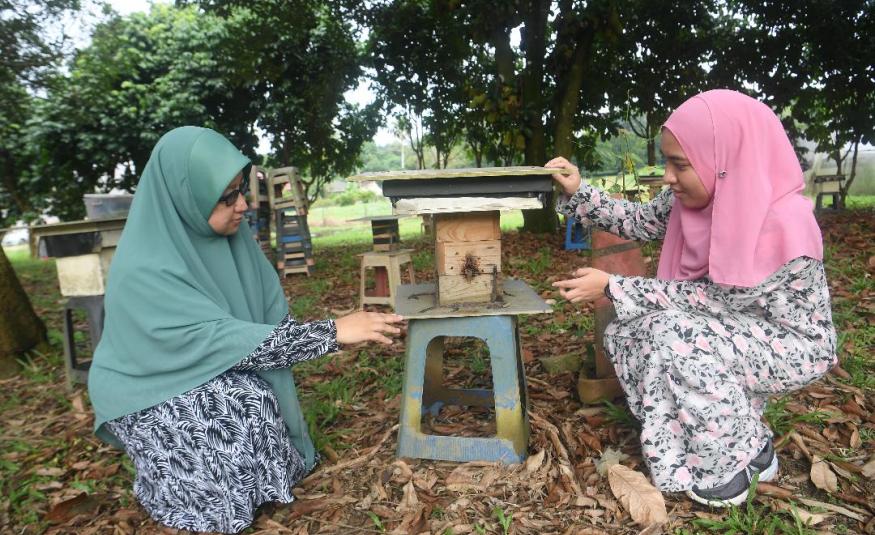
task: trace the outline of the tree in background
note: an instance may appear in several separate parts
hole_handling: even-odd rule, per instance
[[[29,168],[29,159],[33,153],[25,138],[25,124],[32,113],[33,99],[30,92],[37,91],[44,87],[44,81],[63,54],[64,37],[52,43],[46,40],[41,30],[46,21],[53,20],[68,10],[79,8],[76,0],[54,0],[36,1],[0,0],[0,198],[0,224],[22,217],[31,218],[36,216],[29,185],[36,181]],[[16,357],[46,342],[46,329],[44,323],[37,317],[4,251],[0,247],[0,376],[6,376],[18,370]]]
[[[875,138],[875,78],[872,68],[875,51],[875,3],[868,0],[851,0],[840,2],[825,0],[795,0],[787,2],[763,2],[752,0],[734,0],[727,3],[728,12],[722,16],[720,45],[716,46],[718,77],[743,85],[783,116],[785,126],[793,135],[798,133],[817,143],[817,150],[826,153],[836,163],[839,175],[844,172],[846,160],[850,154],[849,174],[842,188],[840,204],[843,204],[856,175],[856,159],[860,143],[871,143]]]
[[[203,0],[195,3],[205,12],[224,19],[227,29],[227,41],[236,53],[234,60],[235,74],[249,86],[248,101],[257,111],[256,123],[269,139],[272,152],[269,160],[278,166],[293,165],[301,170],[308,196],[313,200],[332,177],[349,175],[356,165],[362,145],[373,137],[380,122],[380,102],[363,107],[347,102],[343,94],[357,87],[362,71],[362,57],[357,34],[350,22],[356,3],[298,0],[278,2],[268,1]]]
[[[33,140],[42,150],[39,162],[45,176],[54,176],[44,193],[53,200],[51,211],[67,220],[84,216],[82,194],[116,187],[130,190],[134,188],[156,142],[165,133],[175,127],[189,124],[215,128],[253,157],[257,141],[253,128],[257,112],[250,103],[247,81],[237,75],[234,59],[238,53],[225,41],[228,30],[220,19],[199,13],[195,8],[178,8],[158,4],[148,13],[135,13],[128,17],[115,17],[97,26],[90,45],[77,53],[70,66],[69,75],[59,74],[50,86],[48,97],[36,114],[31,130]]]
[[[680,0],[669,3],[654,2],[646,0],[630,0],[618,11],[622,27],[619,50],[619,67],[614,73],[611,104],[619,115],[628,117],[627,125],[630,130],[647,142],[646,164],[652,166],[657,162],[655,141],[662,125],[673,110],[690,97],[708,88],[710,84],[706,66],[715,60],[711,52],[714,48],[716,17],[710,10],[714,3],[701,0]]]
[[[382,51],[376,77],[388,98],[398,104],[413,100],[430,98],[428,92],[463,75],[467,95],[449,91],[453,98],[437,100],[432,108],[452,109],[449,104],[461,100],[463,109],[469,106],[482,112],[459,116],[473,132],[472,150],[482,152],[481,145],[496,139],[494,129],[490,137],[488,125],[496,125],[502,145],[520,149],[525,164],[541,165],[553,154],[574,155],[593,143],[578,143],[580,139],[605,130],[608,124],[600,110],[605,106],[605,73],[615,60],[609,51],[615,48],[620,29],[616,9],[610,1],[589,2],[566,0],[555,3],[545,0],[517,0],[499,3],[482,0],[461,3],[442,0],[424,3],[407,0],[386,0],[373,3],[367,23],[371,25],[373,50]],[[525,212],[525,229],[535,231],[553,231],[558,221],[550,202],[543,210]],[[428,65],[440,80],[424,84],[419,75]],[[423,67],[416,71],[417,79],[404,75],[411,61]],[[511,31],[519,26],[521,37],[519,48],[512,46]],[[407,12],[424,13],[419,17],[398,15]],[[483,69],[476,75],[470,71],[475,68]],[[434,59],[417,54],[435,54]],[[421,52],[423,46],[432,52]]]

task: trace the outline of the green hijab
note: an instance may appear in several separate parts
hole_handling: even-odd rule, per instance
[[[95,432],[99,437],[116,446],[121,446],[104,424],[108,421],[151,407],[208,382],[241,361],[265,339],[289,311],[277,275],[243,222],[234,236],[220,236],[207,224],[210,214],[229,183],[241,170],[246,178],[251,164],[226,138],[209,129],[188,126],[172,130],[158,141],[142,174],[129,215],[110,268],[105,299],[106,318],[104,331],[90,367],[88,387],[95,414]],[[259,371],[277,397],[292,441],[310,468],[315,462],[315,451],[307,431],[290,369]]]

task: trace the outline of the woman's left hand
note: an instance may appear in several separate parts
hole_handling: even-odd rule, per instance
[[[559,288],[560,295],[564,298],[573,303],[577,303],[582,301],[589,302],[605,296],[605,289],[609,282],[610,274],[600,270],[592,268],[579,268],[574,273],[575,278],[553,282],[553,286]]]

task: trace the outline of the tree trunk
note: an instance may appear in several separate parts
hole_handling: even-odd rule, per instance
[[[656,127],[654,124],[654,118],[652,113],[648,113],[646,116],[646,120],[645,129],[647,136],[646,140],[647,144],[647,165],[652,167],[656,165],[656,151],[655,147]]]
[[[17,357],[41,344],[46,342],[46,328],[43,322],[36,315],[29,300],[20,283],[2,247],[0,247],[0,377],[7,377],[15,373],[18,369]]]
[[[544,60],[546,53],[546,37],[549,3],[545,0],[530,0],[524,19],[522,38],[526,61],[526,65],[521,78],[521,98],[522,108],[525,112],[523,118],[525,137],[525,164],[541,166],[547,161],[545,128],[541,110],[543,110]],[[528,232],[543,233],[555,232],[558,226],[558,217],[552,205],[552,196],[548,196],[545,207],[539,210],[523,210],[524,221],[523,230]]]
[[[840,186],[840,194],[839,207],[843,209],[846,205],[846,197],[848,196],[849,190],[855,178],[856,172],[856,167],[858,159],[858,150],[860,141],[859,137],[853,144],[853,154],[851,163],[850,174],[844,185]]]

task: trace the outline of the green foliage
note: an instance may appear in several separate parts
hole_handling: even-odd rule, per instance
[[[784,398],[770,399],[767,404],[763,416],[768,423],[771,430],[778,435],[783,435],[790,431],[798,423],[808,423],[818,425],[822,425],[829,414],[822,411],[816,411],[809,413],[798,414],[790,412],[786,407],[791,398],[789,397],[782,397]]]
[[[501,507],[496,506],[493,510],[493,515],[498,519],[499,523],[502,528],[504,535],[508,535],[512,521],[513,513],[506,514]]]
[[[354,188],[341,193],[326,196],[321,199],[320,206],[350,206],[356,204],[373,202],[381,199],[382,197],[372,191]]]
[[[730,506],[725,518],[716,520],[703,518],[692,520],[693,525],[704,528],[711,532],[716,532],[728,535],[814,535],[816,531],[803,522],[794,504],[789,511],[774,512],[765,507],[754,506],[753,499],[756,495],[757,475],[751,482],[745,506],[743,507]],[[789,515],[791,519],[790,524],[783,519],[783,514]]]

